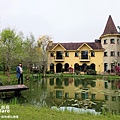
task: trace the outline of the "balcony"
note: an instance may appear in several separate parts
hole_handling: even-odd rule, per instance
[[[63,55],[63,51],[56,51],[56,53],[54,59],[55,62],[64,62],[65,57]]]
[[[89,62],[90,60],[90,56],[80,56],[80,62]]]
[[[55,57],[54,60],[56,62],[64,62],[64,57]]]

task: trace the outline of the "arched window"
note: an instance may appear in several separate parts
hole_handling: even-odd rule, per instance
[[[62,86],[62,80],[60,78],[56,78],[56,85],[58,86]]]
[[[90,69],[95,70],[95,64],[93,62],[90,66]]]
[[[76,70],[79,71],[80,71],[80,67],[78,63],[76,63],[75,62],[74,67],[75,72]]]
[[[57,63],[56,66],[56,73],[62,72],[62,64],[61,63]]]
[[[54,64],[52,62],[50,65],[50,72],[54,72]]]
[[[50,78],[49,84],[52,86],[54,85],[54,78]]]
[[[64,81],[64,85],[67,86],[69,85],[69,78],[65,78]]]
[[[84,71],[84,73],[87,69],[87,64],[85,63],[83,63],[81,67],[81,71]]]
[[[67,63],[65,63],[65,71],[69,71],[69,70],[68,67],[69,69],[69,64]]]

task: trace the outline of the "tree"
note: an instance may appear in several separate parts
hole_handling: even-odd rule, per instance
[[[37,51],[36,50],[37,45],[35,41],[34,35],[31,33],[29,37],[28,35],[25,39],[22,44],[22,50],[24,51],[23,54],[23,64],[27,66],[25,66],[28,70],[30,74],[31,69],[33,64],[37,64],[39,62],[38,55]]]
[[[21,40],[20,36],[16,34],[14,29],[6,28],[5,29],[4,28],[0,34],[0,52],[1,50],[0,55],[1,64],[3,65],[3,70],[5,74],[5,71],[6,67],[9,68],[9,71],[11,67],[14,62],[15,58],[17,57],[16,54],[18,50],[19,49],[17,49],[19,45],[20,47],[20,40]]]
[[[41,36],[38,40],[38,52],[40,55],[40,64],[43,70],[44,75],[44,77],[46,72],[47,66],[47,55],[48,57],[47,53],[46,48],[48,44],[51,39],[51,37],[47,35],[45,35]]]
[[[16,67],[19,62],[22,62],[24,67],[28,68],[30,71],[30,65],[36,64],[39,65],[39,68],[42,68],[45,76],[45,74],[47,66],[47,55],[46,48],[48,43],[51,38],[50,36],[46,35],[43,36],[39,38],[40,39],[36,42],[33,34],[30,34],[30,36],[24,37],[23,33],[21,32],[20,32],[17,34],[14,29],[9,28],[5,28],[5,30],[4,28],[0,34],[0,66],[1,68],[1,64],[2,65],[4,69],[4,74],[5,72],[5,68],[9,68],[8,70],[10,71],[13,67],[15,71],[15,65]]]

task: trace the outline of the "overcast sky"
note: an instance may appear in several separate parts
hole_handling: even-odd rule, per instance
[[[99,39],[100,35],[102,34],[106,24],[109,15],[111,15],[116,26],[120,25],[120,0],[0,0],[0,31],[6,27],[15,28],[17,32],[18,31],[22,31],[25,35],[30,35],[31,31],[37,40],[41,35],[49,35],[54,39],[51,39],[55,42],[86,42],[91,41],[92,43],[95,39]]]

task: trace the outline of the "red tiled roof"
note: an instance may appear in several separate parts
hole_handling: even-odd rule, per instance
[[[107,20],[106,26],[102,35],[111,34],[119,34],[112,19],[111,15],[109,15],[108,22]]]
[[[60,43],[66,50],[76,50],[84,43]],[[101,43],[99,42],[87,42],[85,43],[93,49],[93,50],[96,49],[100,50],[101,49],[102,50],[103,49]],[[52,50],[58,43],[53,43],[53,45],[51,46],[47,46],[47,50]]]

